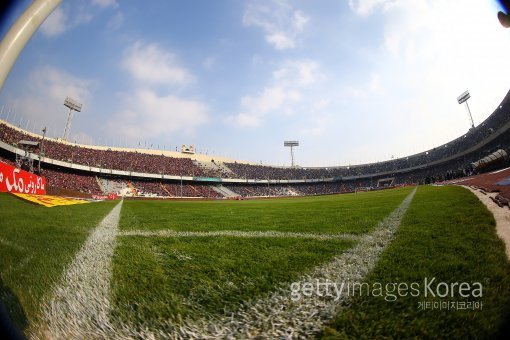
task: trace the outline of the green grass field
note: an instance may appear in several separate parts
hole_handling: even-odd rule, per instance
[[[418,302],[424,298],[404,297],[390,303],[379,297],[358,297],[351,301],[351,306],[333,320],[324,333],[324,338],[385,338],[389,337],[408,338],[503,338],[509,335],[506,326],[510,320],[510,266],[505,254],[503,243],[495,234],[495,222],[489,211],[468,191],[459,187],[422,187],[418,192],[395,238],[381,258],[377,266],[367,279],[368,283],[379,282],[387,283],[396,282],[420,282],[426,277],[449,283],[456,282],[479,282],[483,284],[482,310],[418,310]],[[474,299],[458,297],[442,299],[430,296],[427,300],[468,301]]]
[[[156,334],[177,334],[180,325],[198,324],[204,320],[223,320],[226,316],[252,318],[251,307],[265,303],[289,290],[291,284],[317,276],[318,270],[354,252],[380,228],[381,222],[401,205],[414,188],[404,188],[376,192],[303,198],[242,201],[124,201],[110,267],[108,317],[114,327],[139,331],[148,330]],[[505,321],[510,320],[510,267],[502,243],[496,235],[493,217],[469,191],[458,187],[419,187],[392,240],[363,280],[367,283],[412,282],[434,277],[445,282],[480,281],[483,285],[482,310],[462,311],[419,310],[418,304],[424,298],[407,296],[394,301],[372,296],[355,296],[340,302],[330,318],[326,318],[318,332],[309,333],[328,338],[441,337],[495,338],[505,332]],[[0,194],[0,294],[17,326],[25,331],[43,324],[42,307],[49,300],[75,255],[99,221],[115,206],[116,201],[52,208],[45,208],[26,203],[6,194]],[[465,299],[448,297],[444,300],[455,301]],[[308,301],[297,301],[292,306]]]
[[[40,307],[40,302],[49,295],[52,286],[58,279],[66,265],[70,262],[90,232],[107,212],[114,206],[115,202],[109,202],[48,208],[23,201],[11,195],[0,193],[0,294],[16,325],[21,329],[25,330],[29,323],[36,322]]]
[[[300,240],[285,238],[261,239],[244,239],[228,237],[212,237],[184,238],[174,240],[154,237],[121,236],[117,248],[114,263],[114,295],[116,310],[125,321],[135,321],[149,327],[157,326],[160,318],[205,317],[210,313],[219,313],[234,310],[236,305],[243,301],[253,299],[271,291],[278,284],[290,283],[300,275],[347,249],[353,246],[353,242],[344,240]],[[304,232],[313,233],[347,233],[360,234],[370,231],[381,220],[398,206],[411,189],[393,191],[294,199],[234,201],[181,202],[127,201],[123,208],[120,229],[200,231],[219,230]]]
[[[350,233],[361,234],[370,231],[382,218],[390,213],[410,191],[410,189],[343,195],[296,198],[273,199],[238,201],[209,201],[195,202],[179,201],[169,204],[165,201],[127,201],[122,211],[121,230],[139,229],[150,230],[169,229],[187,231],[222,230],[269,230],[303,232],[334,233]]]

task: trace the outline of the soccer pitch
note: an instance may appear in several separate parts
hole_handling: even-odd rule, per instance
[[[421,187],[316,197],[239,201],[140,201],[106,202],[67,207],[46,208],[30,204],[8,195],[0,194],[0,275],[0,293],[16,325],[29,336],[44,337],[211,337],[324,337],[328,338],[391,337],[496,337],[506,332],[504,325],[510,314],[510,269],[502,243],[496,235],[492,216],[473,194],[461,187]],[[420,308],[425,301],[445,303],[479,302],[483,307],[475,309],[448,309]],[[327,296],[318,288],[343,284],[358,284],[357,290],[339,296],[333,288]],[[417,285],[416,294],[388,291],[388,284]],[[467,297],[460,294],[455,283],[467,283],[471,288]],[[424,297],[423,281],[433,279],[434,287]],[[378,285],[386,288],[382,295],[362,288]],[[444,296],[444,287],[437,282],[448,284],[449,292]],[[483,287],[482,292],[473,290],[477,282]]]

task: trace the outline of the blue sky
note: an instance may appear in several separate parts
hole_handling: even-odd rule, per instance
[[[465,108],[456,102],[456,96],[468,89],[471,93],[470,105],[476,125],[492,113],[509,89],[510,30],[501,28],[496,16],[498,8],[497,1],[461,0],[334,0],[194,1],[64,0],[35,34],[22,53],[0,93],[1,117],[36,132],[43,126],[48,126],[50,136],[62,136],[67,115],[63,102],[67,95],[83,103],[83,111],[74,115],[70,133],[70,140],[92,144],[123,146],[152,145],[172,149],[183,144],[193,144],[199,152],[268,164],[290,164],[289,150],[283,147],[283,140],[299,140],[301,145],[295,151],[297,164],[304,166],[345,165],[385,160],[419,152],[456,138],[468,130],[469,122]],[[2,37],[11,23],[31,2],[21,0],[1,28]]]

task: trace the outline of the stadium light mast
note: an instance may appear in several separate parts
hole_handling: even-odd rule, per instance
[[[64,132],[63,139],[67,141],[71,123],[72,117],[72,112],[74,111],[81,112],[82,106],[82,104],[74,100],[69,97],[66,97],[64,104],[64,106],[68,107],[69,111],[65,128]]]
[[[469,102],[467,102],[470,97],[469,91],[466,91],[461,94],[461,95],[457,97],[457,100],[459,104],[465,103],[467,109],[471,124],[471,128],[474,128],[474,123],[470,110],[468,103]]]
[[[284,141],[284,147],[290,147],[291,157],[291,167],[294,167],[294,155],[293,148],[299,146],[299,141]]]

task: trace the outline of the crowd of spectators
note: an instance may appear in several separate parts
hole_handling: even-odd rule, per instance
[[[66,189],[94,195],[104,195],[100,188],[97,182],[96,177],[92,175],[72,173],[68,172],[64,172],[48,169],[43,169],[40,175],[46,178],[46,186],[49,186],[57,188]]]
[[[344,182],[325,182],[327,183],[305,184],[300,184],[295,186],[295,189],[299,191],[301,195],[309,195],[328,194],[345,193],[354,191],[353,184]]]
[[[281,196],[302,196],[315,195],[334,194],[352,192],[359,188],[376,188],[377,183],[367,179],[362,180],[346,181],[307,183],[280,185],[271,185],[255,184],[251,185],[247,184],[232,184],[224,185],[233,192],[237,193],[242,197]]]
[[[217,198],[222,197],[222,195],[213,190],[210,186],[206,185],[190,184],[182,183],[182,187],[180,183],[165,183],[164,185],[170,195],[174,197],[194,197]],[[182,188],[182,194],[180,193]]]
[[[2,162],[12,166],[15,166],[15,162],[14,162],[9,159],[5,157],[3,157],[0,153],[0,161],[2,161]]]
[[[270,185],[270,186],[259,184],[253,185],[243,184],[239,184],[235,185],[231,184],[225,185],[228,189],[242,197],[272,197],[295,196],[300,194],[292,189],[291,185]]]
[[[203,162],[194,161],[194,164],[201,169],[202,173],[208,177],[215,178],[231,178],[232,172],[230,169],[226,168],[224,164],[219,162],[216,162],[213,158],[209,163]]]
[[[169,196],[168,192],[165,190],[159,181],[141,180],[131,180],[130,183],[134,188],[136,192],[136,196],[160,196],[162,197]]]
[[[64,172],[48,169],[46,169],[41,171],[40,175],[46,178],[46,186],[77,191],[89,194],[102,194],[94,175],[70,173],[71,172]],[[16,162],[6,157],[0,156],[0,161],[10,165],[16,167]]]
[[[510,121],[510,91],[499,107],[482,124],[470,130],[464,135],[448,143],[419,154],[378,163],[350,166],[321,168],[281,167],[247,164],[234,162],[233,163],[217,164],[211,161],[211,166],[192,161],[190,158],[180,158],[127,151],[101,150],[89,147],[83,147],[46,139],[41,143],[42,153],[50,158],[93,167],[126,171],[179,176],[236,178],[265,180],[322,179],[326,178],[347,179],[358,176],[373,177],[398,174],[398,182],[429,182],[438,179],[450,179],[456,176],[464,176],[469,174],[468,165],[473,162],[489,154],[497,146],[507,149],[510,144],[510,134],[506,131],[493,141],[480,146],[480,142],[487,141],[491,134],[498,133],[503,126]],[[42,142],[41,137],[35,137],[0,123],[0,140],[15,146],[22,139]],[[316,184],[302,185],[304,191],[341,192],[347,190],[328,186],[319,191]],[[170,187],[168,191],[162,186],[151,186],[147,190],[164,196],[176,188]],[[187,189],[190,195],[194,192],[201,191],[205,196],[214,194],[191,186]],[[478,145],[478,148],[463,156],[461,153]],[[428,164],[438,161],[442,161],[432,167]],[[404,174],[405,169],[415,168]],[[246,190],[254,189],[247,185]],[[343,181],[336,183],[347,183]]]
[[[163,183],[157,180],[134,180],[130,181],[136,192],[136,196],[146,196],[169,197],[199,197],[212,198],[221,197],[221,195],[206,185],[195,185],[184,183],[181,188],[180,183]]]
[[[293,167],[295,168],[287,167],[278,167],[240,163],[235,162],[233,163],[225,163],[228,168],[234,173],[229,176],[234,178],[255,179],[264,179],[279,180],[298,179],[327,178],[332,176],[323,168],[308,168]]]
[[[49,158],[87,166],[135,172],[165,174],[180,176],[190,176],[194,177],[206,175],[200,167],[196,166],[190,158],[181,158],[127,151],[116,151],[110,149],[104,150],[67,144],[47,139],[43,141],[41,137],[35,137],[19,131],[4,124],[0,123],[0,139],[8,144],[16,146],[20,140],[27,140],[40,142],[39,148],[42,148],[42,154]],[[36,148],[35,153],[38,154],[40,150]]]

